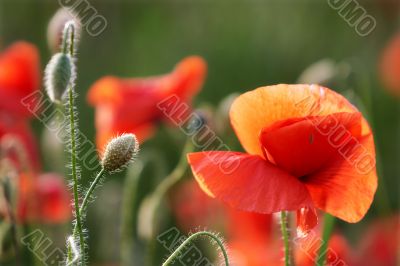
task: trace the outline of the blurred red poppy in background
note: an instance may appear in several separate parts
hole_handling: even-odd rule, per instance
[[[157,106],[160,102],[173,95],[177,96],[183,103],[190,104],[191,100],[199,91],[204,81],[206,73],[206,62],[201,58],[196,56],[192,56],[184,59],[176,65],[175,69],[169,74],[153,77],[123,79],[111,76],[105,77],[97,81],[90,89],[88,95],[88,100],[90,104],[96,107],[96,126],[97,134],[96,139],[97,143],[97,147],[101,150],[110,138],[122,133],[133,133],[138,137],[139,141],[143,141],[150,137],[153,133],[157,123],[165,118],[163,112]]]
[[[260,88],[246,93],[238,97],[231,106],[230,119],[237,136],[247,153],[224,151],[209,151],[188,154],[188,159],[200,187],[210,196],[219,199],[236,209],[252,212],[268,214],[284,210],[298,210],[300,231],[309,231],[316,223],[316,212],[312,209],[316,207],[347,222],[357,222],[363,217],[371,205],[377,186],[374,145],[372,133],[368,124],[359,111],[342,96],[326,88],[315,85],[277,85]]]
[[[399,237],[400,233],[400,217],[397,215],[392,217],[381,219],[374,222],[367,228],[360,242],[358,249],[358,259],[356,265],[361,266],[367,265],[370,266],[379,266],[383,265],[388,266],[393,266],[398,265],[400,252],[400,241]]]
[[[34,115],[21,103],[23,98],[40,89],[40,68],[39,53],[34,45],[21,41],[13,44],[0,54],[0,138],[6,134],[11,134],[18,139],[24,145],[29,157],[32,167],[39,168],[36,144],[27,120]]]
[[[322,240],[319,238],[320,234],[319,230],[317,230],[318,233],[314,234],[310,234],[304,238],[299,238],[295,240],[296,244],[294,249],[296,265],[303,266],[315,266],[319,256],[319,250],[322,244]],[[354,265],[354,253],[351,249],[347,241],[341,234],[335,233],[330,237],[326,257],[326,265],[343,265],[347,265],[351,266]]]
[[[19,177],[18,191],[17,216],[17,221],[24,223],[49,223],[54,224],[67,222],[71,217],[70,196],[65,184],[63,176],[53,173],[47,173],[38,175],[34,175],[30,173],[22,173]]]
[[[33,92],[39,89],[41,82],[40,68],[39,53],[34,45],[21,41],[13,44],[0,54],[0,111],[19,118],[24,117],[32,117],[32,113],[21,103],[21,100]]]
[[[389,42],[385,48],[382,54],[380,65],[380,73],[384,86],[393,94],[400,97],[400,34],[396,34]]]
[[[14,174],[7,174],[6,178],[16,177],[11,182],[16,189],[17,197],[17,208],[16,217],[18,222],[25,223],[33,222],[54,223],[69,221],[71,212],[69,194],[63,178],[55,174],[38,174],[40,170],[39,154],[34,136],[29,125],[29,120],[34,115],[21,102],[24,98],[40,89],[41,80],[39,55],[37,49],[31,44],[24,42],[16,42],[0,54],[0,126],[1,154],[8,168],[13,169]],[[5,203],[2,198],[1,210],[2,216],[9,216]],[[31,97],[31,101],[36,100]]]
[[[281,226],[277,223],[272,215],[240,211],[231,208],[226,205],[220,204],[206,195],[194,182],[190,180],[177,187],[175,192],[171,194],[173,211],[180,228],[188,232],[201,228],[206,228],[209,230],[221,230],[225,229],[226,243],[229,250],[230,260],[233,265],[249,266],[280,265],[284,265],[283,241],[275,230]],[[320,230],[319,226],[316,230],[304,237],[295,238],[293,242],[294,258],[297,266],[309,266],[314,265],[319,253],[319,249],[322,243],[320,239]],[[327,259],[328,265],[343,265],[338,262],[344,262],[344,265],[355,265],[355,256],[345,238],[336,232],[331,238],[329,242]]]
[[[211,224],[214,229],[222,229],[226,219],[226,207],[222,204],[208,197],[198,186],[194,179],[184,182],[177,187],[175,189],[170,198],[171,207],[178,224],[181,229],[188,233],[197,228],[208,228]]]

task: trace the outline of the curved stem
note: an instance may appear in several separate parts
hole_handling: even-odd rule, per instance
[[[222,241],[220,240],[218,236],[210,232],[206,231],[202,231],[195,233],[187,238],[170,256],[162,265],[163,266],[171,265],[175,259],[176,259],[182,254],[180,254],[184,248],[198,237],[201,236],[205,236],[209,237],[217,243],[223,254],[225,263],[226,266],[229,266],[229,261],[228,256]]]
[[[165,196],[170,189],[177,183],[181,180],[186,172],[188,165],[186,155],[193,150],[193,145],[190,139],[187,139],[185,146],[182,152],[181,157],[177,165],[171,173],[162,180],[162,181],[153,192],[148,199],[151,204],[151,212],[152,212],[150,220],[151,224],[151,229],[150,238],[155,239],[156,229],[157,225],[156,214],[159,212],[161,204]],[[150,241],[148,249],[147,260],[148,265],[153,265],[153,261],[154,256],[153,254],[155,246],[155,242]]]
[[[291,264],[290,246],[289,241],[289,235],[288,228],[287,215],[285,211],[281,211],[281,231],[284,243],[284,251],[285,257],[284,262],[285,260],[285,266],[290,266]]]
[[[90,187],[88,191],[87,191],[83,201],[82,202],[80,209],[81,214],[84,213],[88,203],[93,193],[93,192],[97,186],[103,175],[105,171],[105,170],[103,167],[97,175],[93,182],[92,182]]]
[[[322,244],[319,250],[318,257],[316,264],[318,266],[324,266],[326,261],[328,244],[329,244],[329,240],[334,226],[335,221],[334,217],[328,214],[324,214],[324,226],[322,234]]]
[[[99,172],[94,180],[91,184],[91,185],[84,198],[80,207],[80,215],[83,216],[83,214],[85,211],[91,197],[93,193],[105,171],[103,167],[100,172]],[[73,235],[76,235],[77,233],[78,228],[77,224],[76,224],[73,231]]]
[[[180,159],[177,165],[173,171],[160,183],[152,194],[155,198],[156,202],[154,210],[152,210],[156,212],[163,199],[165,195],[177,182],[181,180],[181,179],[185,173],[188,167],[188,165],[186,157],[187,153],[191,152],[193,149],[193,145],[189,139],[188,139],[182,152],[181,158]],[[153,220],[153,224],[154,226],[154,222]]]
[[[186,160],[187,153],[190,153],[193,149],[193,145],[190,140],[191,139],[188,139],[185,145],[180,159],[177,165],[173,171],[164,179],[156,189],[153,194],[160,195],[161,199],[169,189],[180,180],[185,173],[188,167],[187,158]]]
[[[93,193],[105,171],[103,167],[99,173],[98,173],[96,177],[92,183],[83,200],[79,211],[82,218],[84,212],[85,212],[87,205]],[[71,247],[68,247],[68,260],[71,261],[73,256]],[[73,236],[77,235],[78,231],[78,224],[76,223],[73,230]]]

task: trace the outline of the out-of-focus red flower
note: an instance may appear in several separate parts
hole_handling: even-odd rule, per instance
[[[320,237],[320,230],[317,230],[303,238],[297,238],[294,242],[294,250],[296,265],[301,266],[315,266],[319,255],[319,250],[322,244],[322,241]],[[326,261],[326,265],[331,266],[338,265],[345,266],[343,265],[354,266],[354,256],[352,251],[347,241],[344,237],[339,234],[333,234],[330,239],[327,250]]]
[[[238,211],[211,199],[198,186],[194,180],[190,180],[185,182],[176,188],[176,192],[172,193],[172,209],[178,224],[181,228],[188,232],[202,228],[219,231],[226,230],[224,234],[229,251],[230,262],[234,265],[246,266],[283,265],[281,259],[283,255],[282,248],[282,244],[278,236],[273,236],[273,227],[278,225],[273,223],[272,215],[268,215]]]
[[[400,241],[399,237],[400,233],[400,216],[396,215],[396,216],[380,220],[373,222],[371,226],[367,228],[365,233],[360,242],[358,249],[358,255],[357,266],[362,266],[366,265],[371,266],[379,266],[383,265],[388,266],[392,266],[399,265],[400,253]]]
[[[35,91],[39,89],[41,77],[40,72],[40,64],[38,52],[34,45],[24,42],[17,42],[13,44],[0,54],[0,111],[5,112],[9,115],[15,117],[29,117],[33,115],[30,112],[21,102],[22,99]]]
[[[133,133],[142,141],[146,140],[154,131],[157,122],[166,118],[162,111],[157,105],[164,100],[173,95],[177,96],[182,103],[189,104],[194,96],[198,93],[204,81],[206,73],[206,62],[201,58],[196,56],[192,56],[184,59],[176,65],[175,69],[169,74],[154,77],[125,79],[109,76],[103,78],[97,81],[90,89],[88,95],[88,100],[90,104],[96,107],[96,115],[97,145],[99,149],[102,149],[109,139],[121,133]]]
[[[30,169],[35,171],[39,170],[40,166],[39,157],[36,142],[34,136],[28,123],[25,119],[20,119],[14,120],[6,115],[2,116],[2,114],[0,111],[0,138],[3,144],[6,144],[3,142],[14,142],[13,146],[17,141],[19,147],[23,151],[19,151],[27,158],[23,162],[16,158],[15,150],[6,155],[15,162],[19,164],[17,167],[19,168],[26,167]],[[2,147],[3,149],[7,149],[7,147]]]
[[[342,96],[326,88],[315,85],[278,85],[259,88],[241,95],[233,103],[230,112],[230,119],[237,136],[247,153],[224,151],[209,151],[188,154],[188,159],[195,177],[203,190],[210,196],[219,199],[236,209],[252,212],[268,214],[284,210],[297,210],[299,215],[308,215],[300,218],[300,230],[307,231],[316,223],[316,215],[314,211],[302,211],[302,208],[318,208],[348,222],[357,222],[363,217],[371,205],[377,186],[374,145],[372,133],[368,124],[359,111]]]
[[[27,119],[33,115],[22,103],[22,99],[39,89],[41,76],[40,73],[40,64],[38,50],[31,44],[21,41],[13,44],[0,54],[0,138],[7,134],[11,135],[19,140],[24,146],[29,158],[32,167],[38,169],[39,165],[37,148]]]
[[[240,211],[231,208],[225,205],[222,205],[206,196],[194,182],[191,180],[180,185],[172,195],[172,202],[173,212],[179,226],[187,232],[195,230],[198,228],[206,228],[219,231],[225,229],[224,235],[229,252],[230,261],[232,265],[249,266],[280,266],[284,265],[283,241],[276,229],[280,227],[275,221],[271,215]],[[295,262],[299,266],[313,266],[318,255],[319,249],[321,245],[320,234],[320,229],[313,231],[305,237],[295,239],[292,244]],[[345,238],[338,234],[334,234],[330,240],[328,250],[327,262],[331,265],[345,265],[354,266],[354,259],[351,250]],[[339,264],[340,260],[347,264]]]
[[[388,44],[385,48],[383,52],[380,64],[380,69],[379,69],[382,80],[385,87],[392,93],[397,96],[400,96],[400,34],[398,33],[390,40]]]
[[[18,222],[25,223],[33,222],[50,223],[59,223],[69,220],[71,212],[69,194],[63,179],[55,174],[38,174],[40,169],[39,156],[34,137],[29,126],[29,119],[34,115],[23,105],[22,100],[36,91],[40,89],[41,80],[39,55],[37,49],[31,44],[24,42],[16,42],[0,54],[0,144],[2,159],[6,160],[5,164],[14,169],[16,173],[15,179],[11,180],[17,194],[17,209],[15,214]],[[0,205],[2,215],[8,216],[8,211],[3,201]],[[32,95],[30,102],[38,100]]]
[[[186,232],[190,232],[198,228],[209,228],[211,224],[213,228],[223,224],[226,220],[226,208],[221,204],[211,199],[200,189],[194,180],[190,180],[183,183],[177,187],[175,192],[171,194],[171,204],[173,213],[180,228],[181,228]]]
[[[227,226],[228,230],[227,235],[228,236],[227,243],[233,265],[249,266],[278,265],[283,265],[283,244],[279,236],[274,234],[275,229],[279,227],[274,221],[272,215],[245,212],[232,209],[229,209],[229,214],[227,222]]]
[[[36,176],[30,173],[22,173],[19,177],[18,191],[17,216],[18,221],[24,223],[62,223],[67,221],[71,218],[70,196],[64,182],[64,178],[54,173],[47,173]]]

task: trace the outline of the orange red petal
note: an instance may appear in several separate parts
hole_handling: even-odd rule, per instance
[[[212,151],[208,152],[188,153],[188,159],[192,169],[193,173],[201,188],[212,197],[218,198],[232,207],[240,210],[267,214],[277,212],[283,210],[296,210],[300,208],[311,204],[310,197],[306,188],[299,180],[256,155],[251,155],[235,152]]]
[[[318,172],[307,177],[304,181],[315,205],[317,207],[345,221],[353,223],[360,221],[364,216],[368,210],[373,200],[377,187],[377,180],[374,144],[372,134],[350,142],[342,148],[340,153],[336,155],[336,158],[331,160],[331,163]]]
[[[238,138],[245,150],[250,154],[264,155],[259,144],[259,135],[262,129],[270,126],[276,122],[288,119],[305,117],[310,116],[322,116],[340,112],[358,112],[356,108],[347,101],[344,97],[329,89],[316,85],[293,85],[282,84],[278,85],[262,87],[245,93],[239,96],[234,102],[231,107],[230,114],[231,122]],[[365,134],[370,132],[368,124],[364,121],[362,131]]]

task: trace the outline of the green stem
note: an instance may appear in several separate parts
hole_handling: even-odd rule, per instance
[[[186,246],[196,239],[197,237],[201,236],[205,236],[209,237],[217,243],[223,254],[225,263],[226,266],[229,266],[229,261],[227,253],[224,246],[222,242],[217,235],[214,235],[213,233],[206,231],[201,231],[196,233],[195,233],[190,236],[178,247],[162,265],[163,266],[171,265],[175,259],[176,259],[180,256],[182,251],[184,250]]]
[[[187,154],[193,150],[193,145],[190,139],[187,139],[184,149],[183,149],[181,157],[177,165],[173,171],[167,176],[163,180],[157,187],[153,192],[148,199],[151,204],[151,209],[152,213],[151,218],[151,237],[154,241],[155,238],[157,227],[156,213],[159,213],[160,207],[165,196],[170,189],[177,183],[182,179],[188,167],[187,159]],[[151,241],[148,248],[147,259],[148,265],[153,265],[155,242]]]
[[[281,231],[284,243],[284,254],[285,266],[289,266],[292,265],[291,260],[291,253],[289,241],[289,238],[287,213],[285,211],[281,211]]]
[[[72,87],[70,87],[69,92],[69,106],[70,126],[71,148],[71,158],[72,170],[73,188],[74,202],[76,222],[75,226],[77,227],[77,232],[79,237],[80,249],[80,255],[83,265],[85,264],[84,259],[85,261],[85,252],[84,239],[82,227],[82,218],[80,212],[79,202],[78,187],[78,179],[77,168],[76,155],[77,157],[76,148],[76,142],[75,121],[73,91]],[[76,237],[77,234],[74,232],[73,236]]]
[[[71,154],[71,163],[72,167],[71,171],[73,183],[73,192],[74,204],[77,232],[74,232],[73,236],[75,240],[77,235],[79,236],[80,254],[82,265],[85,265],[85,246],[82,225],[82,219],[80,211],[79,203],[78,180],[77,165],[76,156],[77,158],[76,127],[75,122],[76,120],[74,110],[74,90],[71,84],[68,91],[69,105],[68,104],[70,121]],[[73,25],[69,25],[64,31],[62,52],[65,53],[69,52],[70,56],[73,57],[74,51],[75,29]],[[71,260],[73,256],[71,248],[68,248],[68,261],[72,261]],[[68,44],[68,37],[70,41]]]
[[[87,191],[83,201],[82,202],[80,209],[81,214],[85,212],[87,205],[94,191],[102,177],[106,169],[102,168],[92,183],[88,191]]]
[[[326,261],[328,244],[329,244],[329,240],[334,227],[335,219],[334,217],[328,214],[324,214],[324,226],[322,234],[322,244],[319,250],[319,252],[316,264],[318,266],[324,266]]]
[[[184,148],[182,152],[182,155],[177,165],[173,171],[160,183],[152,194],[155,200],[155,207],[153,211],[156,212],[161,204],[162,200],[166,194],[174,185],[179,182],[185,173],[188,167],[188,165],[186,157],[187,153],[191,152],[193,149],[193,145],[190,140],[187,140],[187,141]],[[154,222],[156,221],[153,221],[153,229],[154,227]]]
[[[103,167],[99,173],[98,173],[96,177],[92,183],[83,200],[80,209],[80,214],[82,217],[84,213],[88,204],[89,200],[91,197],[93,193],[105,171]],[[73,231],[73,234],[76,235],[78,229],[77,224],[76,224]]]
[[[92,183],[83,200],[79,210],[81,217],[82,217],[85,211],[91,197],[93,193],[105,171],[103,167],[99,173],[98,173],[96,177]],[[73,234],[75,237],[79,231],[78,223],[76,223],[73,230]],[[68,251],[68,258],[70,262],[72,259],[72,250],[69,246]]]

